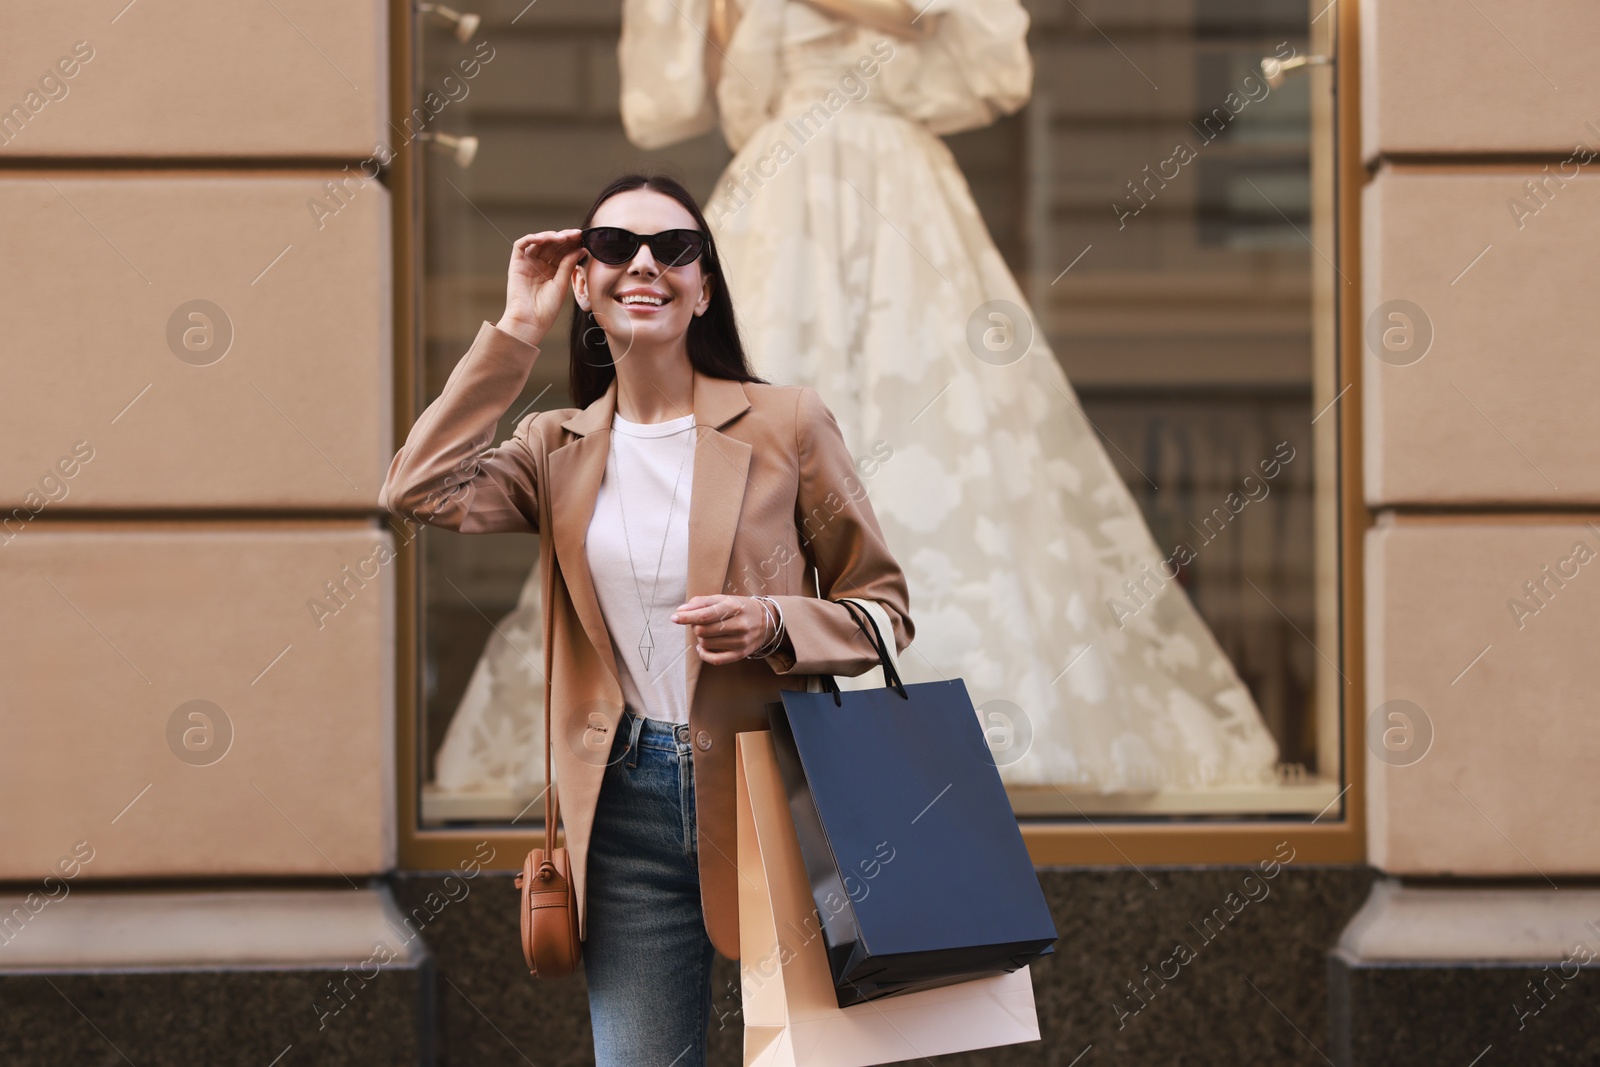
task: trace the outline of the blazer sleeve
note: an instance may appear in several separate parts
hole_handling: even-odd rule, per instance
[[[799,472],[796,518],[803,553],[818,572],[819,596],[775,596],[782,610],[789,645],[765,659],[778,675],[829,674],[855,677],[878,665],[877,657],[849,609],[835,600],[846,596],[873,599],[884,606],[892,622],[896,651],[903,651],[914,637],[905,575],[890,552],[835,417],[812,387],[801,387],[797,400],[796,431]]]
[[[539,350],[485,321],[468,352],[452,371],[439,397],[423,411],[392,461],[379,495],[379,505],[399,517],[467,533],[538,532],[539,510],[535,440],[530,440],[529,429],[537,413],[523,420],[511,438],[491,448],[498,422],[522,391]]]

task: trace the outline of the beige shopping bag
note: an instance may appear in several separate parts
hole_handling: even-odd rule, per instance
[[[736,778],[742,1008],[745,1022],[744,1061],[746,1067],[861,1067],[1040,1039],[1029,969],[838,1008],[821,929],[768,731],[738,733]]]

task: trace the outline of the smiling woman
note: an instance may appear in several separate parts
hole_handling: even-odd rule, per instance
[[[534,849],[523,885],[574,912],[599,1064],[704,1063],[713,953],[739,957],[734,736],[768,727],[766,705],[822,674],[859,676],[879,659],[839,596],[874,599],[886,610],[899,651],[914,637],[905,575],[891,555],[836,420],[811,387],[769,385],[749,372],[713,238],[693,197],[671,179],[632,175],[607,185],[577,228],[529,234],[514,242],[504,315],[487,323],[393,460],[379,503],[394,513],[463,533],[539,533],[545,648],[545,761],[546,801],[546,848]],[[483,449],[526,382],[542,341],[562,311],[569,289],[577,305],[569,337],[570,387],[577,407],[528,414],[500,447]],[[541,940],[524,943],[530,965],[541,977],[572,973],[571,937]],[[565,811],[566,849],[553,848],[559,811]],[[797,516],[818,514],[828,521],[802,532]],[[523,918],[542,927],[553,907]],[[740,583],[759,569],[757,591]]]
[[[570,387],[575,405],[585,407],[604,392],[625,360],[637,349],[651,349],[650,341],[670,334],[683,337],[689,364],[717,378],[759,382],[748,369],[718,257],[703,215],[691,196],[675,182],[660,177],[625,176],[601,192],[579,231],[572,231],[590,262],[573,276],[572,289],[578,307],[569,339]],[[620,385],[619,402],[623,414],[648,422],[688,411],[687,396],[661,394],[651,387],[649,396],[640,396],[626,380]],[[608,326],[623,340],[621,353],[613,359],[605,321],[608,310],[616,312]],[[514,314],[508,293],[507,316]],[[659,313],[651,300],[661,300]],[[591,281],[601,283],[591,293]]]

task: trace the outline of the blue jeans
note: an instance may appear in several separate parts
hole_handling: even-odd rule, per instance
[[[714,950],[704,925],[699,882],[692,753],[688,726],[638,716],[628,708],[621,717],[602,781],[588,850],[586,937],[583,950],[597,1067],[703,1067],[711,1008],[711,972]]]

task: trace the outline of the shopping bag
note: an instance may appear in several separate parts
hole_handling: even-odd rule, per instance
[[[1038,1040],[1039,1030],[1029,968],[853,1005],[838,1006],[820,926],[769,731],[736,734],[737,859],[739,872],[740,960],[745,1067],[859,1067]]]
[[[768,705],[774,747],[826,947],[839,1007],[984,975],[1010,972],[1051,951],[1058,933],[970,698],[961,679],[905,685],[899,678],[887,615],[872,601],[843,600],[880,656],[886,687],[845,690],[826,678],[820,692],[783,691],[782,700]]]

